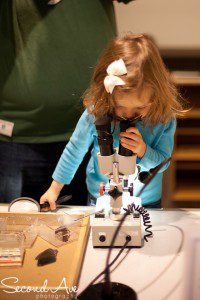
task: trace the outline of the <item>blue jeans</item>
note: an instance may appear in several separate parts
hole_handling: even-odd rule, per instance
[[[45,143],[32,144],[22,143],[4,142],[0,141],[0,203],[10,203],[13,199],[24,196],[31,197],[38,201],[42,195],[49,187],[52,181],[52,174],[67,142]],[[87,190],[85,182],[85,165],[81,167],[73,180],[72,184],[67,186],[65,185],[61,192],[60,196],[65,195],[72,194],[74,200],[69,201],[73,203],[85,205],[87,197]],[[78,185],[80,189],[76,189]]]
[[[159,200],[146,205],[143,206],[148,209],[149,208],[162,208],[161,203],[161,199]]]
[[[97,200],[94,196],[89,193],[88,192],[87,205],[88,206],[96,206],[96,202]]]

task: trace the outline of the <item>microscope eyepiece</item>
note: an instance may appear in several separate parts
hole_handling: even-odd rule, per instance
[[[121,132],[125,132],[128,128],[133,127],[135,127],[135,121],[125,120],[121,121],[120,122],[120,128]],[[130,150],[122,146],[120,142],[119,149],[119,154],[123,156],[132,156],[133,154],[134,153]]]
[[[114,153],[113,148],[113,138],[111,132],[111,118],[108,116],[104,116],[104,117],[97,119],[95,122],[96,129],[98,133],[98,142],[100,149],[100,154],[103,156],[109,156],[113,154]]]

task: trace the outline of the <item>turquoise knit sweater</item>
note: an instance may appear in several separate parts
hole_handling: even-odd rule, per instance
[[[108,178],[100,173],[98,167],[97,154],[99,151],[97,136],[97,132],[94,123],[94,117],[85,110],[80,119],[72,136],[66,146],[53,174],[53,179],[64,184],[69,184],[73,178],[84,156],[93,142],[93,146],[91,154],[91,157],[86,170],[86,181],[88,190],[95,198],[99,197],[98,191],[100,182],[108,183]],[[153,127],[144,127],[142,121],[138,121],[136,125],[142,136],[147,146],[146,151],[142,159],[137,158],[137,165],[139,165],[142,171],[148,170],[155,167],[171,155],[173,149],[174,139],[174,135],[176,127],[176,120],[172,119],[166,124],[158,124]],[[147,187],[141,196],[143,205],[153,203],[161,198],[162,190],[162,179],[163,171],[167,168],[169,164],[165,165]],[[119,147],[119,132],[120,134],[119,124],[116,125],[113,135],[113,147]],[[136,195],[139,190],[143,185],[137,179],[134,184],[134,195]]]

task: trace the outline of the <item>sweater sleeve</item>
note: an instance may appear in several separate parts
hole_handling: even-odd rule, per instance
[[[90,146],[92,144],[93,138],[94,124],[93,117],[85,110],[78,122],[76,127],[60,158],[53,174],[52,178],[57,181],[64,184],[69,184],[73,178],[78,168]]]
[[[172,119],[171,121],[166,124],[161,136],[158,137],[153,147],[146,145],[146,151],[144,155],[139,162],[138,165],[148,170],[155,167],[161,163],[167,158],[171,156],[173,150],[174,142],[174,135],[176,128],[176,119]],[[166,170],[169,165],[169,163],[168,163],[158,172],[162,172]]]

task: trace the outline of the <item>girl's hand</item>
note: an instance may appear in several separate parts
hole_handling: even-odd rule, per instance
[[[134,127],[133,127],[126,129],[126,132],[122,132],[119,134],[120,138],[120,142],[122,146],[130,150],[140,158],[141,158],[144,156],[146,149],[146,145],[143,140],[141,135],[138,129]]]
[[[48,202],[50,205],[50,207],[44,207],[46,208],[42,209],[42,211],[55,210],[56,208],[56,203],[55,203],[58,197],[58,195],[55,191],[50,188],[41,196],[40,200],[40,204],[42,204],[46,202]]]
[[[51,185],[47,191],[41,196],[40,200],[40,204],[42,204],[46,202],[49,202],[50,206],[50,208],[46,207],[47,208],[42,209],[42,211],[55,210],[56,208],[56,201],[64,184],[58,182],[54,180],[53,181]]]

